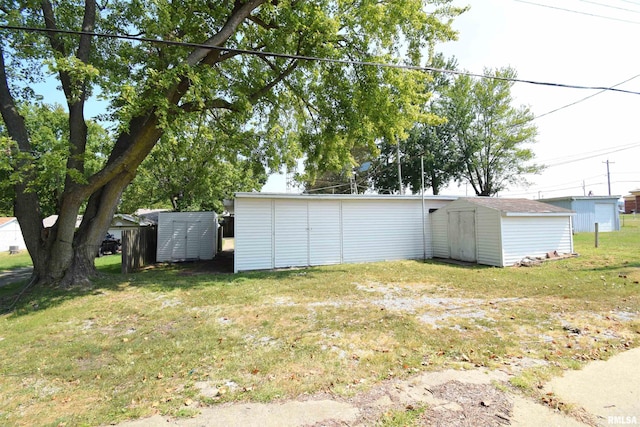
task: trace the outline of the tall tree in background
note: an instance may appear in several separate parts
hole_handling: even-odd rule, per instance
[[[406,139],[397,143],[387,140],[380,141],[380,156],[374,163],[370,173],[371,186],[382,192],[395,192],[398,188],[398,151],[400,155],[401,169],[403,187],[416,193],[422,189],[422,170],[424,164],[424,184],[426,188],[431,188],[434,195],[439,194],[440,190],[450,182],[459,178],[461,170],[461,163],[457,155],[448,120],[448,111],[442,106],[447,104],[443,99],[447,89],[454,82],[454,75],[450,73],[434,72],[423,90],[430,96],[425,110],[430,113],[428,123],[416,123]],[[430,66],[438,69],[455,70],[458,64],[455,58],[446,58],[440,53],[434,56]]]
[[[18,106],[20,114],[24,117],[26,127],[30,136],[32,152],[23,155],[26,161],[22,170],[14,171],[11,153],[13,142],[9,136],[4,123],[0,123],[0,150],[3,154],[0,159],[0,211],[5,215],[12,215],[15,197],[14,183],[29,175],[33,177],[26,185],[26,190],[37,194],[40,200],[41,214],[45,217],[56,213],[57,203],[65,181],[65,166],[69,153],[68,139],[69,135],[68,121],[70,117],[61,105],[50,105],[39,103],[30,104],[24,103]],[[106,155],[111,149],[112,142],[106,129],[94,121],[87,120],[87,143],[85,157],[85,169],[83,174],[76,174],[75,179],[82,181],[87,179],[101,168],[106,161]]]
[[[95,273],[94,260],[98,245],[108,227],[122,193],[162,135],[205,111],[215,111],[220,122],[238,123],[233,129],[258,132],[265,137],[246,140],[250,152],[263,155],[262,164],[277,167],[304,153],[307,173],[313,177],[318,165],[344,165],[356,144],[374,149],[377,138],[402,139],[413,122],[419,121],[423,102],[419,88],[424,74],[395,69],[271,56],[264,52],[281,52],[295,55],[360,61],[401,63],[400,54],[411,64],[420,64],[422,52],[430,51],[434,43],[455,37],[449,22],[463,10],[451,7],[449,0],[414,0],[298,1],[240,0],[224,2],[158,0],[153,2],[114,0],[98,4],[95,0],[40,1],[5,1],[0,9],[0,24],[47,29],[46,33],[28,30],[0,29],[0,111],[9,137],[15,192],[14,209],[34,265],[32,283],[68,285],[87,282]],[[43,229],[42,195],[27,185],[37,179],[38,171],[28,167],[33,161],[33,139],[17,104],[36,98],[37,83],[49,75],[58,79],[69,114],[65,179],[55,201],[58,220],[51,229]],[[87,178],[87,122],[84,108],[93,93],[110,102],[109,120],[115,123],[112,148],[103,167]],[[94,36],[93,32],[143,36],[146,41]],[[84,214],[79,230],[75,230],[76,214]],[[264,54],[244,54],[240,50],[260,51]]]
[[[534,157],[534,153],[527,145],[535,142],[537,129],[533,122],[534,115],[526,106],[516,108],[512,106],[511,88],[513,83],[507,80],[516,77],[516,72],[510,68],[494,70],[486,70],[485,75],[490,78],[476,79],[462,75],[457,78],[455,83],[443,98],[449,124],[458,154],[463,166],[462,178],[469,182],[478,196],[492,196],[503,190],[510,184],[525,183],[525,174],[540,173],[541,166],[529,163]]]

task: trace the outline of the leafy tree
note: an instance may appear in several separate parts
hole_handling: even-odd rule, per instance
[[[427,123],[416,123],[406,140],[399,142],[399,146],[395,143],[385,140],[380,143],[380,157],[374,162],[374,166],[371,172],[371,182],[374,188],[384,192],[395,192],[398,187],[398,175],[397,160],[399,151],[403,187],[408,188],[413,192],[421,191],[422,181],[422,170],[424,164],[424,185],[431,188],[434,195],[438,194],[442,187],[446,185],[451,181],[459,178],[461,170],[461,162],[457,155],[451,133],[452,129],[447,120],[448,111],[444,108],[443,95],[454,79],[451,73],[434,72],[423,90],[430,95],[426,110],[431,114]],[[446,59],[442,54],[436,54],[433,59],[431,65],[435,68],[451,70],[456,70],[457,64],[455,58]]]
[[[516,77],[516,72],[509,67],[493,71],[486,70],[485,75],[492,78],[474,79],[468,76],[460,75],[445,96],[444,104],[452,137],[455,141],[459,158],[464,168],[462,177],[470,183],[478,196],[492,196],[506,188],[509,184],[526,183],[524,174],[539,173],[542,167],[528,163],[534,158],[534,152],[525,146],[534,142],[538,128],[532,123],[533,115],[527,106],[516,108],[511,105],[513,101],[510,90],[513,83],[507,80]]]
[[[109,224],[124,188],[133,180],[138,168],[162,136],[206,111],[215,112],[219,125],[231,123],[230,128],[242,132],[255,132],[263,137],[247,139],[248,151],[263,153],[262,163],[274,169],[304,153],[307,160],[306,169],[311,176],[320,164],[343,165],[355,145],[374,147],[377,137],[404,138],[409,125],[419,119],[423,101],[418,89],[424,74],[394,69],[269,55],[265,52],[282,52],[303,57],[324,57],[342,61],[397,62],[400,54],[416,65],[435,42],[455,37],[449,21],[463,10],[452,7],[449,0],[414,0],[298,1],[238,0],[231,2],[191,1],[187,2],[115,0],[98,4],[95,0],[79,0],[30,2],[17,0],[3,3],[0,9],[0,24],[44,28],[49,32],[0,30],[0,111],[8,134],[17,145],[11,152],[13,170],[21,175],[14,182],[15,208],[34,266],[33,283],[68,285],[85,282],[95,274],[94,260],[97,246]],[[44,231],[40,196],[26,184],[37,178],[37,171],[27,167],[33,160],[33,142],[17,106],[20,101],[34,98],[36,86],[50,72],[56,77],[66,100],[69,117],[64,183],[56,197],[57,224]],[[87,128],[84,106],[93,93],[110,102],[109,118],[114,123],[113,144],[103,168],[87,178]],[[145,41],[112,37],[95,37],[92,32],[145,37]],[[75,217],[84,208],[83,222],[75,232]],[[83,33],[62,33],[57,30],[79,31]],[[264,54],[244,54],[248,50]]]
[[[234,192],[259,190],[266,182],[267,176],[264,166],[261,162],[262,154],[248,152],[245,140],[256,137],[255,133],[243,132],[226,132],[222,129],[215,129],[216,122],[200,120],[196,123],[187,123],[166,132],[140,167],[136,177],[124,192],[119,210],[126,212],[132,212],[141,207],[169,207],[176,211],[189,211],[212,210],[218,212],[223,212],[223,199],[232,198]]]
[[[1,210],[4,215],[12,215],[15,196],[13,183],[30,174],[34,179],[25,183],[28,191],[37,194],[40,201],[41,214],[45,217],[56,213],[57,201],[65,181],[65,163],[68,156],[68,140],[69,136],[68,125],[69,116],[61,105],[50,105],[39,103],[32,104],[22,103],[18,108],[25,121],[26,127],[30,137],[32,150],[26,157],[29,161],[19,173],[13,170],[11,152],[16,149],[14,141],[9,137],[5,126],[0,122],[0,148],[6,155],[0,157],[0,202]],[[77,180],[85,180],[102,167],[106,160],[105,153],[109,152],[111,142],[107,130],[94,121],[88,120],[87,128],[86,167],[83,175],[77,175]]]

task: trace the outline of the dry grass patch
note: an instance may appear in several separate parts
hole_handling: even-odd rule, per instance
[[[37,290],[29,294],[12,313],[0,316],[0,425],[97,425],[159,413],[176,416],[192,416],[200,406],[229,401],[268,401],[321,392],[351,396],[390,378],[405,378],[424,371],[451,367],[465,369],[481,366],[511,370],[516,376],[511,383],[533,396],[550,376],[638,345],[640,334],[640,285],[634,283],[640,273],[640,228],[628,226],[621,232],[602,235],[599,249],[592,248],[592,235],[576,235],[576,247],[582,256],[529,268],[462,267],[429,262],[406,261],[242,274],[185,274],[184,266],[166,266],[132,275],[113,274],[96,282],[93,289],[67,291]],[[118,271],[115,266],[104,265],[106,271]]]

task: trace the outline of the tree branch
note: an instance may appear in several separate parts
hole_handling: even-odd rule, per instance
[[[269,0],[250,0],[243,4],[237,1],[229,18],[221,29],[213,36],[203,43],[210,46],[220,46],[230,38],[235,32],[238,26],[246,19],[250,17],[252,12],[261,5]],[[189,55],[185,61],[188,65],[193,66],[209,56],[217,56],[221,53],[217,49],[197,48]]]

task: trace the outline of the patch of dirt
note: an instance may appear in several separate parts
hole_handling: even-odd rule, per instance
[[[201,274],[228,274],[233,273],[234,259],[234,251],[222,251],[217,253],[215,257],[211,260],[187,262],[179,263],[182,270],[179,274],[187,276]]]
[[[448,401],[447,405],[428,410],[421,418],[425,426],[441,427],[458,426],[494,426],[509,425],[513,404],[506,393],[500,391],[491,385],[481,384],[467,384],[457,381],[451,381],[430,390],[434,397]]]

